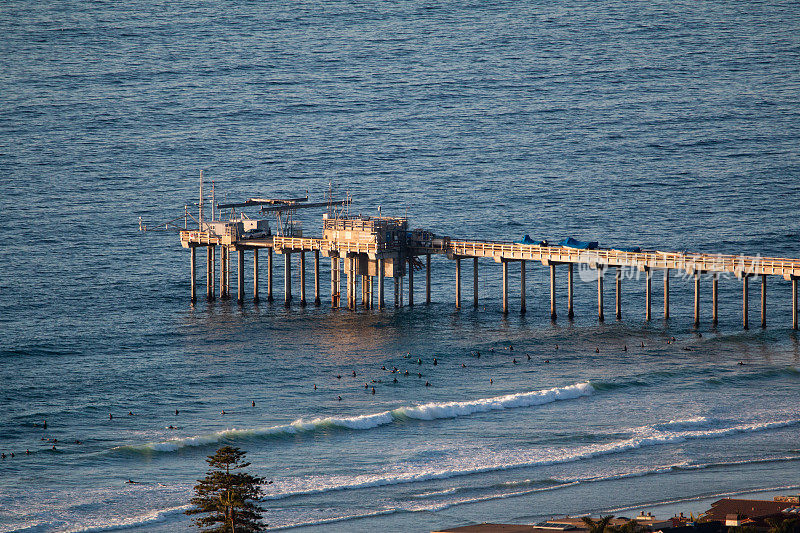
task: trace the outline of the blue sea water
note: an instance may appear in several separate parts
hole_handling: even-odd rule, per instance
[[[482,521],[532,521],[556,515],[675,506],[695,513],[720,494],[794,492],[800,490],[800,347],[791,327],[789,282],[769,279],[769,329],[758,329],[758,285],[752,284],[751,330],[741,329],[741,281],[720,280],[720,325],[710,326],[710,280],[703,278],[702,326],[691,328],[691,281],[676,275],[671,282],[671,319],[661,320],[659,273],[655,277],[654,321],[644,322],[644,281],[624,280],[623,321],[613,320],[613,283],[607,283],[606,321],[597,322],[595,283],[577,283],[575,320],[566,320],[566,274],[559,269],[559,319],[550,322],[547,269],[528,263],[528,314],[500,314],[500,268],[491,261],[480,262],[480,307],[454,309],[454,264],[435,256],[431,305],[421,305],[424,279],[417,278],[417,306],[375,311],[330,310],[327,262],[323,261],[321,308],[266,303],[189,302],[188,254],[173,233],[138,232],[138,217],[154,222],[182,216],[185,204],[194,211],[201,168],[221,199],[305,194],[322,201],[331,181],[340,196],[350,192],[356,212],[408,216],[413,226],[460,238],[503,240],[580,238],[618,246],[800,257],[800,68],[800,6],[790,1],[626,2],[421,2],[9,1],[0,6],[0,206],[5,234],[0,259],[0,446],[0,531],[190,531],[193,526],[183,513],[208,454],[227,443],[247,450],[252,472],[268,477],[265,520],[273,527],[304,531],[422,531]],[[321,235],[321,211],[302,214],[305,235]],[[410,371],[395,383],[382,366]],[[512,264],[512,296],[517,299],[519,268]],[[463,287],[471,294],[469,263]],[[376,395],[363,387],[374,378]]]

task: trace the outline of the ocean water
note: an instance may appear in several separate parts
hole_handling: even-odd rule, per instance
[[[606,322],[597,321],[595,283],[577,283],[575,320],[566,320],[566,275],[559,269],[559,319],[550,322],[546,268],[528,263],[528,314],[518,314],[518,266],[511,265],[512,313],[500,314],[500,265],[480,262],[480,307],[471,304],[471,263],[464,266],[465,309],[454,307],[454,264],[434,257],[432,303],[424,306],[424,276],[417,276],[415,307],[357,312],[329,309],[329,263],[322,261],[322,307],[282,306],[282,269],[275,268],[276,302],[189,301],[188,255],[173,233],[138,232],[138,216],[153,224],[195,209],[200,169],[221,200],[304,194],[321,201],[331,182],[337,195],[352,194],[355,212],[408,216],[412,225],[462,239],[581,238],[617,246],[800,257],[800,106],[800,9],[796,2],[508,2],[186,2],[10,1],[0,6],[0,211],[5,227],[0,266],[0,452],[0,531],[192,531],[184,511],[208,455],[225,443],[247,450],[252,472],[266,477],[265,519],[271,528],[298,531],[422,531],[482,521],[531,521],[568,513],[633,513],[635,509],[701,511],[718,495],[792,493],[800,491],[800,344],[791,329],[789,283],[775,277],[768,282],[768,330],[758,328],[758,283],[751,284],[751,330],[741,329],[741,284],[735,279],[720,280],[720,324],[710,325],[710,279],[702,279],[701,328],[691,328],[691,282],[673,272],[670,320],[661,319],[661,274],[654,275],[654,320],[644,322],[644,281],[625,279],[622,322],[613,319],[613,281],[606,281]],[[321,234],[321,211],[301,214],[306,236]]]

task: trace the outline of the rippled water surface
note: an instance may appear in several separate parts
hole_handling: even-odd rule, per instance
[[[701,328],[691,329],[692,282],[673,271],[670,321],[661,320],[661,272],[654,275],[654,321],[644,322],[644,282],[633,273],[623,283],[623,321],[613,320],[613,280],[606,282],[606,321],[598,324],[595,282],[579,282],[575,288],[576,318],[566,320],[566,272],[558,267],[558,321],[550,322],[547,269],[528,263],[528,314],[519,315],[519,266],[511,264],[512,313],[500,314],[500,267],[489,260],[479,262],[479,308],[472,309],[472,263],[463,265],[465,308],[454,309],[454,263],[435,256],[431,305],[424,305],[424,276],[416,276],[416,307],[354,313],[329,307],[329,261],[322,260],[322,307],[282,306],[283,256],[277,256],[275,303],[189,302],[188,254],[171,232],[138,233],[138,216],[152,224],[194,212],[201,168],[219,200],[304,195],[321,202],[331,181],[337,195],[352,194],[356,212],[408,216],[412,225],[455,237],[512,241],[525,235],[555,241],[570,236],[612,246],[800,257],[800,107],[800,14],[795,2],[239,2],[134,2],[6,2],[0,9],[0,163],[5,240],[0,250],[0,435],[0,531],[191,531],[183,511],[209,454],[224,443],[247,449],[253,472],[271,479],[263,504],[270,527],[309,531],[423,531],[481,521],[531,521],[559,514],[610,511],[620,514],[665,503],[696,513],[718,494],[798,491],[800,348],[790,323],[790,284],[777,276],[767,283],[769,329],[741,330],[741,281],[720,280],[720,326],[710,327],[711,281],[702,278]],[[321,235],[321,210],[301,213],[305,235]],[[759,283],[751,283],[750,326],[758,326]]]

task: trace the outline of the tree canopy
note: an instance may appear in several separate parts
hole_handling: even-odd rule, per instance
[[[205,533],[246,533],[262,531],[266,526],[261,520],[261,514],[264,510],[257,505],[256,500],[262,496],[261,486],[265,479],[241,471],[251,464],[243,460],[246,452],[234,447],[226,446],[217,450],[215,454],[207,457],[206,461],[210,467],[205,478],[198,481],[194,488],[196,495],[190,501],[195,507],[186,511],[186,515],[206,515],[194,518],[195,524]]]

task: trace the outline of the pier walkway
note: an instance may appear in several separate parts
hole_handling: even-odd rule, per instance
[[[248,237],[235,230],[218,231],[184,230],[180,232],[181,245],[191,250],[191,299],[196,301],[196,247],[207,247],[207,297],[215,298],[215,248],[220,247],[220,297],[229,297],[230,251],[237,251],[237,300],[244,300],[244,256],[245,251],[253,253],[253,299],[259,299],[258,251],[264,248],[267,253],[267,299],[273,300],[273,252],[284,256],[284,299],[287,306],[292,302],[292,255],[299,255],[300,305],[306,305],[306,253],[314,253],[314,304],[320,305],[320,255],[331,259],[331,305],[338,308],[341,304],[341,274],[344,269],[347,308],[357,308],[358,277],[361,278],[361,305],[366,308],[374,307],[374,285],[377,280],[377,308],[384,308],[384,278],[394,278],[394,306],[403,306],[403,279],[408,278],[408,305],[414,305],[414,270],[425,270],[425,302],[430,302],[431,273],[430,266],[431,255],[443,255],[455,262],[456,278],[454,292],[456,308],[462,306],[461,279],[461,261],[473,259],[473,306],[478,306],[478,260],[488,258],[502,265],[502,287],[500,296],[504,314],[509,310],[508,263],[520,263],[520,312],[526,312],[526,262],[537,262],[550,269],[550,318],[556,319],[556,266],[565,265],[567,269],[567,314],[574,317],[573,294],[575,264],[580,269],[582,280],[588,271],[597,281],[598,317],[604,320],[604,282],[606,270],[615,269],[615,316],[621,318],[622,268],[635,269],[645,274],[645,319],[652,319],[652,274],[658,270],[663,272],[663,310],[665,318],[669,318],[669,283],[671,270],[684,273],[694,279],[694,324],[700,323],[700,276],[712,276],[712,322],[718,322],[718,283],[720,275],[733,275],[742,282],[742,327],[748,328],[749,279],[758,275],[761,281],[761,326],[766,328],[767,314],[766,288],[768,276],[778,277],[791,283],[792,327],[798,329],[798,307],[797,284],[800,277],[800,259],[736,255],[650,251],[631,252],[611,249],[580,249],[561,246],[449,239],[423,230],[409,231],[406,218],[343,217],[323,220],[323,238],[276,236]]]

